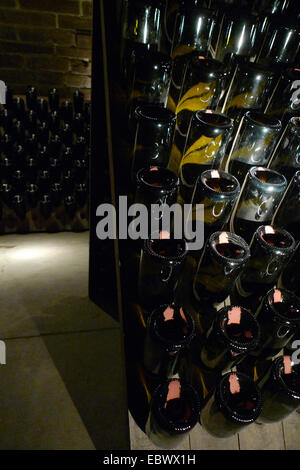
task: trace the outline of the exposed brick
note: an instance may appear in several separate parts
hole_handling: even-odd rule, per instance
[[[67,86],[71,86],[81,88],[89,88],[91,85],[91,81],[90,77],[78,75],[74,75],[68,74],[65,78],[65,83]]]
[[[18,10],[12,10],[0,9],[0,23],[16,25],[16,24],[23,25],[51,27],[56,27],[56,15],[51,13],[41,13],[25,12]]]
[[[39,71],[34,73],[35,78],[36,82],[37,85],[41,84],[48,85],[50,89],[52,86],[56,86],[63,83],[64,75],[63,73],[47,71]]]
[[[23,56],[17,55],[0,55],[0,67],[3,68],[17,68],[22,67],[24,63],[24,60]],[[1,75],[1,70],[0,72],[0,77]]]
[[[91,61],[81,60],[72,60],[71,63],[71,68],[73,73],[78,73],[84,75],[91,75]]]
[[[55,49],[51,46],[47,46],[40,44],[27,44],[23,43],[15,42],[0,41],[0,53],[19,53],[42,54],[53,54],[54,50]]]
[[[33,57],[27,58],[27,67],[33,70],[37,70],[41,69],[45,70],[61,72],[65,72],[69,71],[70,67],[70,63],[69,59],[55,56],[39,56],[37,57]]]
[[[7,69],[1,68],[1,79],[5,81],[8,85],[9,86],[13,86],[10,84],[23,84],[27,86],[28,86],[29,83],[34,83],[34,76],[32,72],[30,71],[22,70],[21,74],[19,69]]]
[[[4,7],[15,8],[16,4],[16,1],[14,0],[1,0],[1,4],[0,4],[2,8]]]
[[[91,35],[83,34],[77,34],[77,43],[78,47],[83,48],[91,49],[92,47],[92,39]]]
[[[92,16],[92,2],[90,1],[83,1],[82,3],[83,15],[86,16]]]
[[[44,30],[40,29],[19,29],[19,37],[21,41],[38,42],[44,44],[60,44],[66,46],[70,46],[75,45],[75,33],[68,30],[52,29],[48,29]]]
[[[1,25],[0,30],[0,39],[12,40],[16,40],[17,39],[17,35],[15,30],[13,27],[9,26],[8,27]]]
[[[71,0],[19,0],[20,7],[25,9],[36,10],[51,11],[61,13],[66,13],[75,14],[79,15],[80,13],[79,1]]]
[[[74,29],[89,31],[92,29],[92,22],[91,18],[79,17],[68,15],[58,15],[59,27],[59,28]]]
[[[88,49],[84,49],[73,47],[68,48],[66,47],[58,46],[57,45],[56,50],[57,55],[62,56],[73,58],[84,59],[91,59],[92,51]]]

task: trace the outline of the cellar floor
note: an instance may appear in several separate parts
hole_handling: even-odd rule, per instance
[[[119,324],[88,300],[88,232],[78,233],[63,233],[55,234],[6,235],[0,236],[0,270],[1,274],[0,309],[0,339],[6,343],[6,365],[0,365],[0,450],[79,449],[126,449],[129,441],[128,420],[121,377],[122,372]],[[283,422],[273,425],[252,425],[238,435],[228,439],[214,439],[198,425],[176,450],[261,449],[291,449],[300,450],[300,414],[296,412]],[[157,449],[137,426],[129,415],[131,449]],[[114,425],[117,416],[119,425]]]

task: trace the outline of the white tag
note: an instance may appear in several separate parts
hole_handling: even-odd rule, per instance
[[[0,104],[5,105],[6,103],[6,95],[7,87],[4,81],[0,80]]]

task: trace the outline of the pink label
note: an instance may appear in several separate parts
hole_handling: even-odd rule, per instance
[[[168,392],[166,402],[164,406],[165,409],[167,405],[167,402],[171,400],[180,398],[181,386],[179,380],[174,380],[170,382],[168,386]]]
[[[157,167],[152,167],[151,166],[150,171],[157,171],[160,169]]]
[[[165,321],[173,320],[174,316],[174,309],[169,306],[168,306],[163,313],[164,318],[164,322]]]
[[[275,289],[274,291],[273,300],[274,303],[278,303],[283,301],[282,296],[282,294],[280,290],[279,289]]]
[[[283,356],[284,368],[284,374],[290,374],[292,373],[292,369],[291,358],[290,356]]]
[[[228,311],[228,325],[231,324],[240,324],[241,316],[241,308],[239,307],[233,307],[232,309]]]
[[[230,389],[231,394],[235,394],[240,392],[240,385],[236,374],[235,373],[231,373],[229,377]]]
[[[226,232],[222,232],[219,237],[219,242],[220,244],[229,243],[228,234]]]
[[[167,231],[161,231],[159,234],[159,239],[170,239],[170,233]]]

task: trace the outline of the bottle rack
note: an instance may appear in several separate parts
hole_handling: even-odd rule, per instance
[[[59,89],[57,93],[57,102],[54,109],[48,102],[48,97],[36,96],[32,103],[27,97],[25,89],[23,95],[17,96],[8,88],[6,104],[0,108],[0,142],[1,148],[0,171],[1,184],[0,189],[0,205],[1,209],[0,226],[0,234],[13,233],[75,231],[87,230],[89,226],[88,191],[89,182],[88,171],[90,152],[90,102],[76,102],[72,99],[59,101]],[[78,90],[79,97],[84,98]]]
[[[111,203],[117,206],[117,198],[122,192],[122,173],[120,178],[119,165],[121,156],[117,151],[117,145],[123,117],[118,113],[118,109],[114,105],[114,96],[120,92],[117,82],[114,78],[118,72],[118,64],[120,52],[119,40],[121,1],[117,0],[113,2],[94,2],[93,25],[92,106],[92,131],[91,174],[90,225],[90,279],[89,286],[91,299],[119,322],[122,337],[124,369],[126,373],[126,381],[122,383],[124,394],[128,400],[128,405],[137,424],[144,431],[149,407],[149,397],[141,383],[141,365],[138,359],[145,334],[145,322],[136,301],[137,269],[136,260],[129,259],[129,255],[126,249],[126,240],[101,240],[97,237],[96,230],[99,219],[96,213],[100,203]],[[189,274],[191,278],[196,268],[195,260],[191,259]],[[224,304],[219,304],[218,309],[225,305],[229,305],[230,300],[228,298]],[[197,325],[200,330],[202,325]]]

